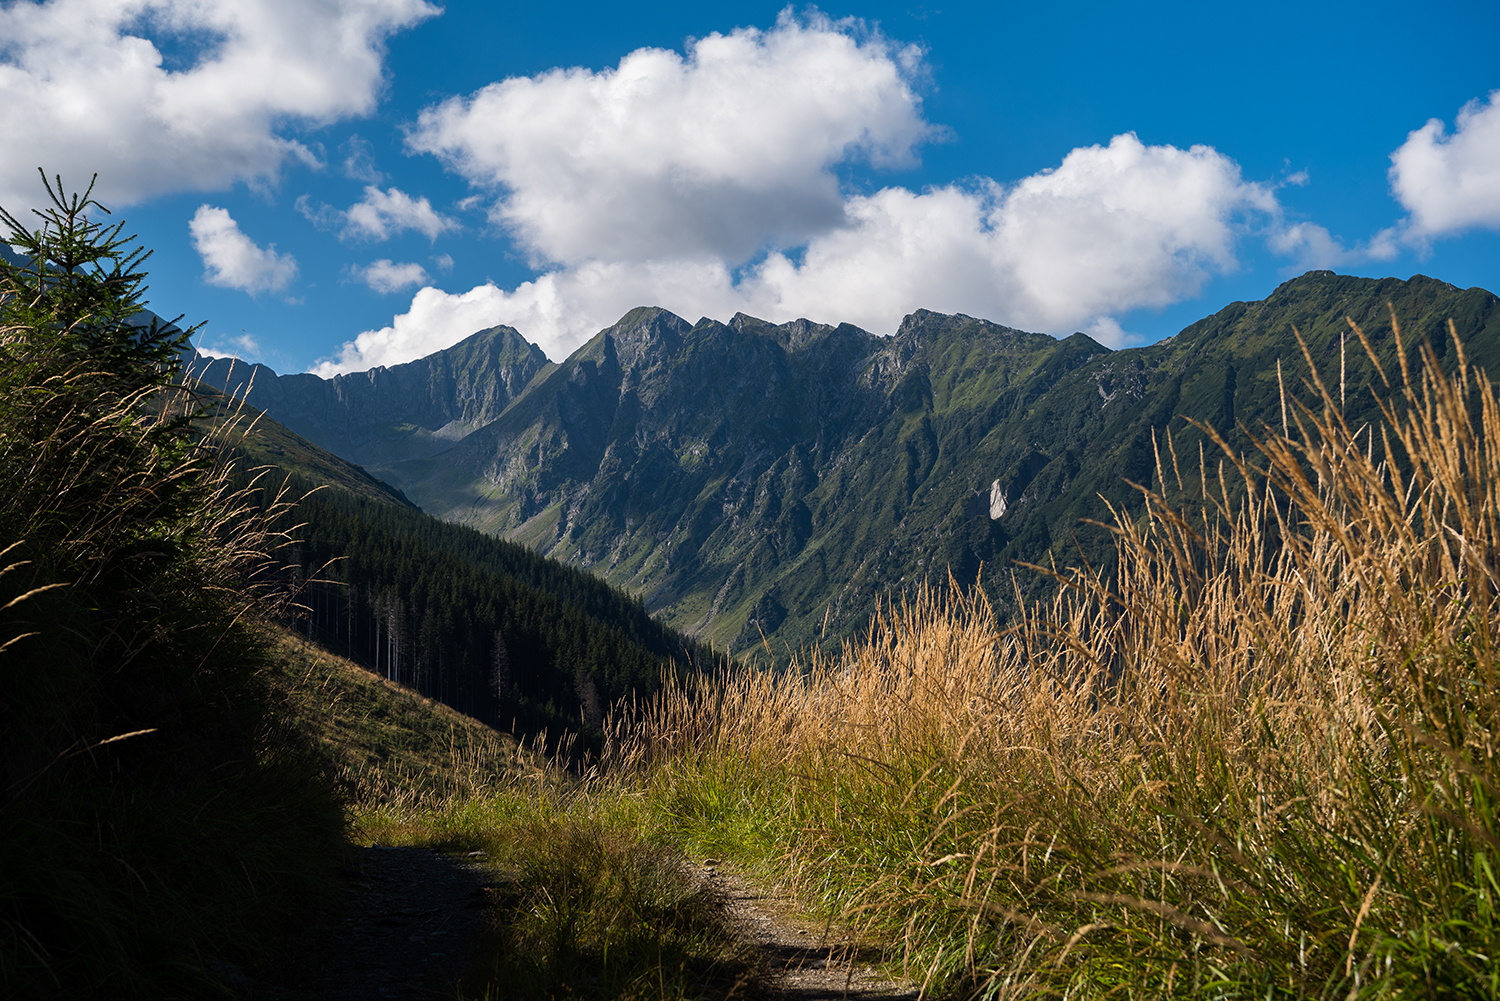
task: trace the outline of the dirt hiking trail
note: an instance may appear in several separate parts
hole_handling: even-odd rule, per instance
[[[492,905],[488,892],[498,879],[477,854],[463,858],[428,849],[372,846],[355,849],[345,872],[350,897],[343,918],[323,926],[309,939],[309,962],[257,982],[232,969],[225,978],[227,988],[246,1001],[383,1001],[387,999],[454,999],[458,982],[467,970],[475,939]],[[877,950],[859,946],[838,930],[798,916],[789,899],[767,891],[715,860],[708,860],[693,872],[721,893],[735,924],[764,957],[770,996],[788,1001],[901,1001],[918,999],[917,985],[880,979],[873,969],[882,959]]]
[[[884,1001],[916,1001],[920,994],[917,984],[882,979],[874,969],[884,959],[880,951],[857,943],[836,926],[829,926],[800,916],[789,898],[763,888],[740,873],[709,858],[701,867],[702,876],[715,882],[746,939],[760,947],[771,973],[771,995],[791,1001],[819,1001],[877,999]]]
[[[344,919],[321,930],[308,947],[320,954],[304,970],[286,971],[277,984],[249,984],[240,996],[261,1001],[372,1001],[407,998],[454,998],[454,986],[466,969],[474,939],[491,904],[484,888],[494,884],[494,874],[475,857],[457,857],[428,849],[372,847],[355,848],[345,874],[350,892]]]

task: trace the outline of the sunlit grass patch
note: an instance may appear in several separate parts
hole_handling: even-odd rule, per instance
[[[471,982],[486,988],[474,996],[548,999],[566,996],[608,998],[718,998],[758,996],[756,957],[732,925],[725,903],[711,883],[695,876],[675,850],[647,842],[631,832],[589,820],[568,819],[559,822],[523,824],[486,840],[491,865],[496,868],[495,911],[471,968]]]
[[[273,654],[264,671],[287,725],[313,736],[331,777],[354,810],[412,811],[450,801],[466,801],[487,793],[509,790],[518,778],[555,782],[556,773],[546,768],[546,758],[514,739],[438,702],[385,679],[351,661],[320,648],[280,627],[266,626],[263,631]]]

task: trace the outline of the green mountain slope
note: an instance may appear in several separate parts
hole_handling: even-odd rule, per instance
[[[236,430],[231,444],[247,461],[251,469],[271,466],[304,482],[310,487],[332,488],[370,500],[412,508],[412,504],[395,488],[371,475],[362,467],[308,441],[256,408],[230,398],[209,386],[200,384],[196,389],[202,405],[215,422],[230,422]]]
[[[609,705],[621,698],[656,690],[664,670],[692,670],[709,664],[713,655],[652,617],[642,603],[585,571],[559,563],[521,545],[438,520],[415,509],[399,491],[343,459],[303,439],[268,416],[209,391],[206,404],[221,414],[242,409],[236,447],[252,467],[274,467],[263,481],[273,492],[285,481],[294,495],[305,495],[289,517],[297,543],[280,554],[293,565],[302,609],[295,622],[297,632],[385,677],[493,726],[525,735],[581,730],[587,747]]]
[[[1107,560],[1110,550],[1102,531],[1081,520],[1107,518],[1106,502],[1131,506],[1136,494],[1126,481],[1151,482],[1159,453],[1170,468],[1169,431],[1181,466],[1197,471],[1202,436],[1184,418],[1207,421],[1243,445],[1235,427],[1280,420],[1282,383],[1290,397],[1308,399],[1307,367],[1291,329],[1300,328],[1323,375],[1337,383],[1346,314],[1365,326],[1389,374],[1398,373],[1387,308],[1393,306],[1412,342],[1423,335],[1447,353],[1446,320],[1453,318],[1472,358],[1496,372],[1500,315],[1494,294],[1425,278],[1372,280],[1315,271],[1282,285],[1262,302],[1234,304],[1153,346],[1112,352],[1081,334],[1060,340],[966,317],[918,311],[890,338],[802,321],[777,326],[744,316],[692,325],[661,309],[636,309],[555,367],[544,367],[498,417],[441,452],[369,465],[429,513],[524,543],[640,595],[672,625],[739,653],[769,640],[774,651],[858,632],[878,598],[928,575],[973,580],[983,563],[990,592],[1004,606],[1012,562]],[[1378,377],[1351,336],[1344,348],[1346,408],[1354,420],[1371,408],[1365,386]]]

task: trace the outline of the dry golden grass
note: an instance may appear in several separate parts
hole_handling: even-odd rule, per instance
[[[790,877],[805,894],[906,945],[907,969],[934,987],[1000,996],[1356,997],[1395,993],[1490,997],[1500,988],[1496,902],[1497,598],[1500,584],[1500,402],[1490,381],[1467,367],[1459,344],[1457,369],[1445,378],[1430,348],[1395,374],[1381,427],[1348,428],[1307,356],[1312,407],[1294,404],[1291,434],[1263,433],[1254,454],[1181,462],[1167,435],[1141,518],[1116,517],[1119,574],[1108,581],[1086,569],[1061,575],[1059,596],[1002,632],[981,597],[928,589],[880,613],[867,642],[778,675],[745,670],[712,681],[680,684],[616,717],[607,765],[641,780],[690,840],[725,845]]]

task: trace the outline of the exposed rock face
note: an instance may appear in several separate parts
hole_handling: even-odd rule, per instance
[[[1000,479],[992,481],[989,504],[989,516],[992,521],[996,521],[1005,516],[1008,506],[1008,497],[1007,492],[1001,485]]]
[[[360,460],[429,512],[514,538],[643,595],[669,622],[739,651],[770,642],[775,650],[856,632],[879,597],[923,579],[972,581],[982,564],[996,600],[1008,598],[1013,560],[1108,563],[1112,549],[1108,533],[1079,519],[1112,520],[1109,505],[1131,511],[1140,485],[1198,483],[1200,444],[1210,472],[1219,453],[1184,417],[1205,421],[1245,443],[1234,429],[1279,412],[1275,362],[1282,361],[1289,390],[1302,388],[1306,366],[1291,330],[1295,323],[1323,371],[1337,373],[1346,314],[1365,326],[1389,371],[1396,371],[1386,303],[1393,302],[1408,334],[1442,343],[1452,316],[1472,358],[1500,373],[1500,307],[1492,294],[1422,278],[1375,281],[1314,272],[1283,285],[1263,302],[1233,304],[1156,346],[1112,352],[1080,333],[1061,340],[963,316],[917,311],[888,339],[846,325],[772,324],[743,315],[691,324],[659,308],[637,308],[554,367],[504,327],[418,362],[313,386],[298,375],[286,390],[255,388],[252,402],[320,444]],[[1361,353],[1347,356],[1349,415],[1367,420],[1374,370]]]

